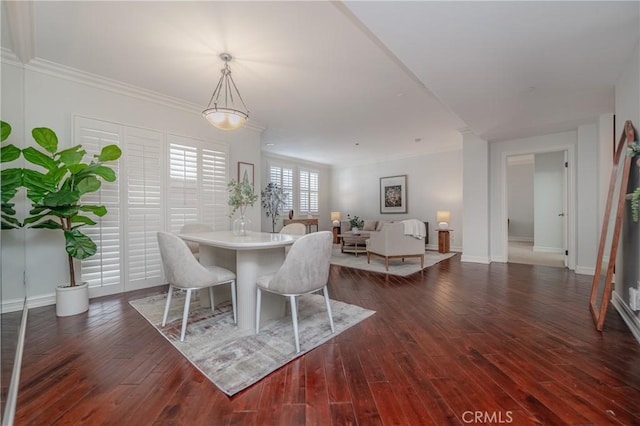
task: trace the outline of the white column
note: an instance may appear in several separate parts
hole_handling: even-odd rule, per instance
[[[488,143],[466,129],[461,132],[463,139],[463,243],[463,251],[461,260],[467,262],[490,263],[489,248],[489,162]]]

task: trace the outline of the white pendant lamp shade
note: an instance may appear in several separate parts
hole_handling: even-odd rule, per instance
[[[243,126],[248,121],[248,115],[240,111],[230,110],[223,108],[209,108],[203,111],[203,115],[211,125],[222,130],[234,130]]]
[[[229,53],[223,53],[219,56],[225,63],[224,67],[221,71],[221,77],[212,95],[207,107],[202,113],[209,123],[215,127],[222,130],[234,130],[243,126],[248,120],[248,111],[231,75],[231,71],[228,64],[232,57]]]

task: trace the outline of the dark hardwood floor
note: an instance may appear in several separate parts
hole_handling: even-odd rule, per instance
[[[329,286],[331,297],[378,311],[375,315],[280,369],[252,387],[231,398],[220,392],[127,303],[131,300],[166,289],[158,288],[92,300],[89,313],[67,318],[55,318],[54,306],[30,310],[16,420],[18,425],[83,424],[143,425],[148,424],[221,425],[309,425],[534,424],[556,425],[565,424],[640,424],[640,347],[613,307],[608,313],[603,334],[595,331],[588,308],[591,278],[557,268],[512,264],[480,265],[460,262],[458,256],[405,279],[332,266]]]

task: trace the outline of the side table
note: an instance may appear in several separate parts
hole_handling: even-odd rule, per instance
[[[341,239],[340,238],[339,236],[340,232],[340,226],[334,226],[333,229],[333,244],[339,244]]]
[[[439,253],[449,253],[450,249],[450,233],[451,229],[439,229],[438,232],[438,249]]]

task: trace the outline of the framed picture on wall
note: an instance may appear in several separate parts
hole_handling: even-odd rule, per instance
[[[242,162],[238,162],[238,182],[246,180],[254,186],[254,164]]]
[[[384,177],[380,178],[380,213],[408,213],[407,182],[407,175],[397,175],[399,176]]]

